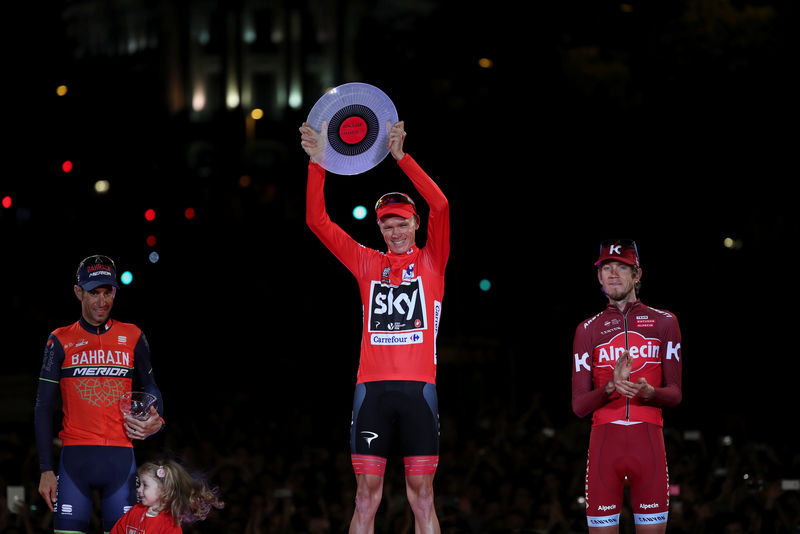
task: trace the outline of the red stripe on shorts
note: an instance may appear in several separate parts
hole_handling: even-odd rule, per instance
[[[418,456],[406,457],[404,458],[405,470],[405,475],[417,475],[434,474],[437,468],[439,456]]]
[[[385,471],[386,463],[386,459],[381,457],[365,455],[351,454],[351,460],[355,474],[369,474],[383,476]]]

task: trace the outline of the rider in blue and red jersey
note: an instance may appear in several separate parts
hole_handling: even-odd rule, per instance
[[[573,348],[572,408],[580,418],[593,413],[586,474],[586,504],[590,534],[616,534],[619,530],[619,519],[625,486],[629,486],[635,526],[637,534],[659,534],[665,532],[669,506],[668,477],[663,432],[662,407],[674,407],[681,401],[681,335],[677,319],[672,313],[646,306],[637,298],[642,272],[635,243],[626,240],[603,243],[597,263],[599,281],[608,299],[607,309],[583,322],[576,329]]]
[[[307,224],[328,249],[347,267],[357,280],[363,307],[362,339],[351,427],[351,458],[357,481],[355,512],[351,524],[351,533],[372,532],[375,515],[381,499],[384,470],[393,441],[398,443],[404,458],[407,494],[415,519],[415,531],[419,533],[438,532],[439,525],[434,509],[432,482],[438,462],[439,448],[438,402],[436,392],[436,341],[441,315],[445,268],[449,254],[449,208],[447,199],[436,184],[403,149],[405,134],[403,121],[389,125],[389,151],[430,208],[425,247],[416,247],[416,232],[420,223],[414,200],[402,193],[387,193],[376,203],[376,219],[388,251],[383,252],[361,246],[328,217],[323,194],[325,171],[319,163],[325,149],[325,137],[305,123],[301,128],[301,145],[310,156],[307,190]]]
[[[132,440],[142,440],[160,430],[164,424],[158,410],[162,410],[161,394],[154,380],[148,343],[143,333],[135,325],[112,320],[110,314],[118,287],[114,262],[107,257],[96,255],[85,259],[79,264],[74,292],[81,304],[81,317],[76,323],[52,331],[46,343],[35,408],[35,431],[41,471],[39,491],[54,514],[54,532],[86,533],[89,527],[94,490],[100,491],[104,531],[109,532],[119,517],[136,503],[136,468]],[[119,401],[122,394],[131,391],[135,383],[136,389],[155,395],[158,409],[152,406],[146,420],[141,420],[122,414]],[[53,416],[60,393],[63,415],[62,429],[58,435],[62,444],[57,477],[53,465]]]

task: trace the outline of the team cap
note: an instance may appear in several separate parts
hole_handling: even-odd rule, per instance
[[[77,285],[83,289],[88,291],[104,285],[108,285],[118,289],[119,287],[116,278],[115,264],[111,259],[106,256],[100,255],[95,255],[85,258],[80,264],[76,275],[77,281]]]
[[[604,241],[601,245],[599,259],[594,263],[597,266],[606,261],[612,260],[640,267],[638,251],[635,241],[631,240],[610,240]]]
[[[417,213],[414,201],[407,194],[396,192],[384,194],[377,202],[375,208],[378,220],[389,215],[395,215],[404,218],[409,218],[413,215],[417,215]]]

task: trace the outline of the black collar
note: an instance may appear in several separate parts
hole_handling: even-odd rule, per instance
[[[98,335],[103,333],[110,329],[113,325],[113,321],[114,320],[110,319],[103,324],[98,326],[92,325],[81,316],[79,320],[79,323],[83,329],[93,334],[97,334]]]

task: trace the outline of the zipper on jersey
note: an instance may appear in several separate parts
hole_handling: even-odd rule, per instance
[[[628,325],[627,320],[627,316],[629,312],[631,307],[629,306],[627,310],[622,313],[623,319],[624,330],[625,338],[625,348],[626,352],[629,351]],[[625,420],[629,422],[630,416],[630,398],[626,397]],[[630,381],[630,374],[628,378]]]

